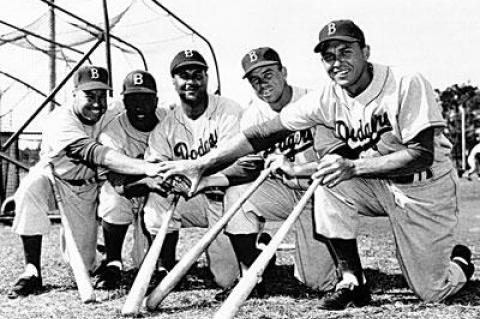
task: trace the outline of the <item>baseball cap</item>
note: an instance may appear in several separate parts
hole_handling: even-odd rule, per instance
[[[277,52],[271,48],[267,47],[259,47],[261,48],[254,49],[250,51],[243,57],[242,62],[242,66],[245,72],[242,78],[244,78],[253,70],[258,67],[279,64],[281,65],[281,60]]]
[[[361,29],[354,23],[350,20],[336,20],[329,23],[323,27],[319,34],[319,43],[314,47],[314,52],[318,53],[322,51],[323,44],[330,40],[339,40],[349,42],[359,42],[362,47],[365,45],[365,38],[363,33]]]
[[[139,93],[150,93],[157,94],[157,89],[156,82],[153,76],[149,72],[141,70],[136,70],[127,74],[126,78],[124,80],[123,85],[123,89],[121,94],[126,95],[124,94]]]
[[[194,65],[199,66],[205,69],[208,69],[207,63],[202,55],[196,50],[186,49],[187,50],[180,51],[173,59],[170,66],[170,72],[173,77],[176,70],[182,67]]]
[[[88,66],[83,66],[78,69],[74,76],[74,88],[80,90],[91,90],[98,89],[113,90],[108,84],[109,79],[108,72],[105,68],[96,66],[86,65]]]

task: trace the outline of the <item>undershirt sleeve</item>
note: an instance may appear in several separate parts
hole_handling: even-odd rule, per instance
[[[70,144],[65,148],[66,153],[69,157],[85,162],[91,166],[103,166],[104,162],[105,154],[112,149],[103,145],[90,138],[81,138]]]
[[[221,171],[229,181],[229,186],[233,186],[248,183],[253,181],[257,179],[261,172],[264,167],[264,163],[263,163],[257,167],[248,168],[243,165],[238,161]]]
[[[278,115],[272,119],[257,125],[252,126],[243,131],[245,136],[254,149],[255,153],[265,149],[274,145],[274,144],[283,140],[294,131],[287,130],[282,124],[280,120],[280,116]]]

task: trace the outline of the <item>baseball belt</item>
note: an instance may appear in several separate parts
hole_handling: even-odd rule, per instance
[[[407,175],[399,176],[391,178],[392,182],[399,184],[410,184],[417,181],[427,180],[433,177],[433,173],[431,169],[430,168],[423,171]]]

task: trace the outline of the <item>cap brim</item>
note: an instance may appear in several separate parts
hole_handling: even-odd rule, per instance
[[[175,66],[175,68],[171,70],[171,72],[172,74],[176,72],[178,69],[187,67],[188,66],[197,66],[205,68],[203,69],[208,69],[208,66],[205,64],[201,62],[197,61],[185,61]]]
[[[112,90],[112,88],[106,84],[101,82],[91,82],[87,83],[81,84],[76,87],[76,89],[84,91],[87,90],[101,89],[108,90]]]
[[[267,66],[272,65],[280,64],[280,62],[278,61],[262,61],[260,62],[250,66],[245,72],[242,78],[243,79],[247,77],[249,73],[253,71],[255,69],[259,67]]]
[[[321,41],[315,46],[314,51],[316,53],[320,53],[322,49],[322,46],[327,42],[333,40],[338,40],[348,42],[357,42],[361,41],[359,39],[348,36],[331,36]]]
[[[140,88],[133,88],[122,91],[121,94],[122,95],[136,93],[142,93],[157,94],[157,92],[151,89],[146,88],[142,88],[138,87]]]

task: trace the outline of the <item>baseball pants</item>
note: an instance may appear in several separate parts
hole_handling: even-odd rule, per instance
[[[81,186],[73,186],[65,182],[60,179],[56,179],[58,188],[65,208],[65,214],[70,223],[74,238],[87,269],[93,270],[96,265],[96,245],[97,231],[96,214],[97,200],[97,183],[88,184]],[[16,213],[12,228],[15,233],[28,236],[37,235],[47,235],[51,226],[47,213],[56,208],[51,206],[54,202],[52,188],[44,169],[36,167],[31,169],[28,175],[23,178],[14,196],[16,207]],[[65,260],[68,262],[68,252],[66,251],[65,240],[62,230],[61,239],[61,249]]]
[[[295,223],[293,228],[295,236],[295,277],[310,288],[322,291],[326,291],[334,288],[337,280],[335,265],[326,243],[315,238],[315,233],[313,221],[312,201],[311,199]],[[249,220],[252,224],[251,228],[258,228],[259,220],[259,216],[263,217],[266,221],[276,222],[283,221],[287,218],[303,195],[303,191],[287,187],[280,179],[274,178],[268,178],[252,195],[242,207],[244,211],[249,212]]]
[[[129,199],[117,193],[109,182],[105,182],[100,189],[98,208],[98,216],[108,223],[116,225],[133,225],[133,244],[130,253],[134,267],[139,268],[149,248],[149,240],[143,230],[143,218],[140,213],[144,205],[144,197],[141,197]]]
[[[169,231],[172,232],[184,228],[198,227],[205,228],[215,224],[226,210],[242,195],[243,188],[236,186],[228,188],[222,201],[209,199],[205,194],[199,194],[194,197],[187,200],[180,198],[173,217],[169,226]],[[238,262],[229,238],[225,233],[235,234],[252,233],[256,231],[246,231],[247,227],[251,227],[251,223],[240,209],[232,218],[226,227],[225,232],[221,232],[206,250],[207,260],[215,281],[220,287],[226,288],[231,286],[238,277],[240,272]],[[144,208],[145,216],[145,223],[149,232],[155,234],[160,227],[173,197],[166,198],[151,192]]]
[[[317,232],[329,238],[354,239],[359,233],[359,214],[370,216],[388,216],[394,235],[398,261],[410,288],[424,301],[441,301],[457,292],[465,283],[467,279],[460,267],[449,259],[455,243],[454,237],[458,219],[457,186],[457,175],[453,169],[442,175],[409,184],[395,184],[388,180],[355,178],[341,183],[334,188],[318,187],[316,193],[315,217]]]

